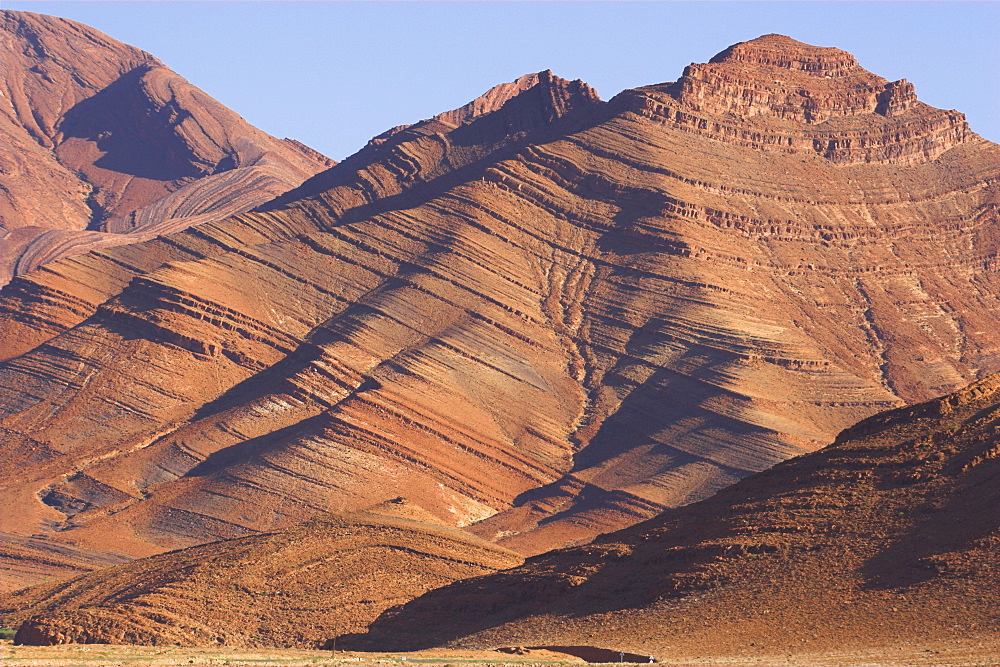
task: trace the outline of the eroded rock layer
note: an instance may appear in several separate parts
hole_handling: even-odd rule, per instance
[[[145,559],[86,575],[62,584],[23,591],[6,601],[18,611],[4,610],[4,624],[18,624],[17,643],[36,645],[83,643],[201,646],[272,646],[323,647],[331,637],[346,632],[362,630],[385,609],[456,580],[486,574],[520,564],[523,558],[460,531],[420,520],[432,519],[400,499],[368,512],[323,516],[288,530],[205,545]]]
[[[293,525],[319,512],[357,509],[403,494],[437,517],[528,554],[580,542],[709,495],[749,474],[819,446],[852,422],[883,409],[940,395],[1000,366],[997,268],[1000,148],[974,135],[956,112],[938,112],[914,100],[887,106],[881,100],[898,86],[865,71],[843,52],[768,36],[733,47],[676,83],[628,91],[603,104],[587,86],[543,72],[497,88],[464,108],[393,131],[262,211],[240,214],[148,241],[53,262],[13,280],[0,294],[0,328],[7,360],[0,368],[5,502],[21,509],[4,530],[139,555]],[[807,117],[787,110],[795,102],[816,109]],[[830,142],[866,153],[828,151]],[[944,116],[958,129],[938,135]]]
[[[886,649],[966,642],[996,647],[1000,629],[995,603],[1000,590],[1000,515],[995,510],[1000,497],[1000,376],[994,375],[958,392],[930,402],[879,414],[844,431],[833,445],[748,478],[705,500],[624,530],[597,538],[593,544],[544,554],[518,568],[441,588],[381,617],[366,635],[341,639],[341,647],[366,650],[410,650],[445,644],[470,648],[537,644],[605,647],[682,664],[709,656],[739,662],[779,655],[785,658],[853,654],[886,657]]]
[[[24,12],[2,11],[0,15],[0,56],[4,65],[0,75],[0,134],[5,148],[0,158],[0,284],[56,258],[83,253],[89,249],[125,244],[253,208],[293,187],[334,163],[296,141],[276,139],[247,124],[242,118],[190,84],[147,53],[115,41],[93,29],[68,20]]]

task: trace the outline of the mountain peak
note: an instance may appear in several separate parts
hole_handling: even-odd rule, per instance
[[[1,10],[0,15],[0,94],[5,108],[0,117],[0,134],[6,163],[0,178],[0,283],[56,258],[78,255],[89,249],[122,245],[248,210],[286,191],[331,164],[329,160],[309,148],[269,136],[185,80],[152,55],[71,20],[27,12]]]
[[[885,116],[903,113],[917,101],[912,86],[904,80],[892,83],[862,68],[850,53],[836,48],[812,46],[782,35],[772,34],[730,46],[706,63],[689,65],[678,83],[680,100],[701,111],[719,114],[733,114],[744,117],[764,115],[811,124],[821,123],[835,117],[864,115],[875,113]]]
[[[437,115],[432,119],[456,126],[497,110],[513,98],[537,86],[541,86],[557,93],[556,97],[569,99],[578,97],[588,101],[600,99],[596,91],[582,80],[567,80],[553,74],[551,70],[547,69],[539,72],[526,74],[512,81],[494,86],[487,91],[464,106]]]
[[[779,34],[768,34],[749,41],[734,44],[712,58],[709,63],[743,63],[748,65],[791,70],[801,72],[812,77],[830,77],[847,76],[858,71],[863,72],[853,55],[838,48],[813,46]]]
[[[629,110],[722,142],[765,150],[820,155],[835,163],[880,163],[913,164],[933,160],[959,144],[980,140],[970,129],[963,114],[956,111],[937,109],[917,100],[913,85],[906,80],[890,81],[864,69],[850,53],[836,48],[811,46],[782,35],[771,34],[730,46],[706,63],[692,63],[676,82],[647,86],[620,94],[616,100]]]

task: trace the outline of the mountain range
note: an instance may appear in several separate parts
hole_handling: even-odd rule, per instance
[[[385,132],[337,165],[298,143],[266,136],[145,54],[71,21],[3,11],[7,101],[2,131],[12,147],[0,178],[3,256],[10,280],[0,293],[0,466],[4,511],[0,548],[7,589],[81,575],[16,593],[0,609],[35,640],[324,643],[318,626],[303,635],[237,632],[247,618],[224,613],[193,624],[189,602],[240,611],[242,603],[211,587],[212,571],[244,567],[246,552],[276,567],[337,546],[313,533],[385,534],[379,507],[406,506],[408,544],[428,540],[434,575],[373,599],[354,625],[326,633],[360,646],[581,644],[662,653],[666,627],[683,653],[711,639],[719,651],[750,655],[758,644],[776,647],[813,633],[834,641],[893,641],[891,618],[918,617],[933,599],[943,599],[931,633],[943,638],[962,607],[970,609],[962,633],[995,632],[995,616],[977,592],[996,588],[992,401],[999,369],[1000,147],[974,134],[958,111],[935,109],[918,100],[912,85],[871,74],[846,52],[772,34],[734,45],[671,81],[624,91],[604,102],[588,84],[543,71],[497,86],[463,107]],[[121,591],[138,588],[153,615],[129,625]],[[425,620],[462,609],[469,619],[426,634]],[[214,564],[188,580],[187,570],[218,540]],[[940,535],[922,543],[925,510],[941,520]],[[460,568],[442,565],[456,548],[479,554]],[[776,614],[763,620],[733,612],[771,604]],[[847,631],[824,631],[820,619],[834,617]],[[259,572],[241,594],[261,596]],[[531,558],[521,568],[460,582]]]
[[[833,445],[742,480],[707,499],[618,532],[600,536],[589,545],[555,551],[533,558],[519,568],[463,581],[433,591],[382,616],[366,635],[341,638],[341,645],[367,649],[408,651],[430,646],[597,645],[677,661],[693,661],[708,654],[746,659],[795,651],[834,654],[845,649],[877,655],[885,647],[919,646],[972,637],[1000,649],[1000,621],[995,602],[1000,576],[1000,515],[994,510],[1000,497],[1000,376],[995,375],[948,396],[873,416],[844,431]]]

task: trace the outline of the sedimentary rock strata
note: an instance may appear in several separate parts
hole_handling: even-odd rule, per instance
[[[898,84],[868,73],[842,52],[770,35],[732,48],[673,83],[623,92],[605,104],[585,85],[543,72],[494,89],[460,110],[388,132],[345,161],[265,207],[145,241],[52,262],[14,279],[0,294],[0,327],[6,360],[0,368],[5,502],[21,509],[4,530],[137,556],[291,526],[320,512],[353,510],[403,494],[440,519],[527,554],[578,542],[702,498],[747,475],[827,443],[839,430],[875,412],[939,395],[1000,368],[997,269],[1000,148],[970,132],[960,114],[929,109]]]

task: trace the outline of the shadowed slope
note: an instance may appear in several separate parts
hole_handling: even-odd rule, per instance
[[[963,639],[997,640],[1000,624],[994,600],[1000,592],[1000,517],[995,510],[1000,494],[1000,376],[992,376],[961,391],[930,402],[877,415],[843,432],[833,445],[752,476],[706,500],[598,539],[588,546],[560,550],[532,558],[519,568],[441,588],[381,617],[366,635],[343,639],[342,646],[370,650],[409,650],[444,644],[467,647],[549,644],[587,644],[655,655],[662,661],[725,656],[788,655],[850,648],[855,651]]]
[[[742,477],[829,441],[840,429],[877,411],[941,394],[1000,367],[997,209],[1000,149],[969,131],[960,113],[932,110],[840,52],[768,36],[728,49],[715,63],[692,67],[680,81],[624,92],[605,105],[586,86],[543,72],[497,88],[462,110],[387,133],[351,158],[302,186],[295,199],[143,243],[56,262],[12,282],[0,295],[0,332],[17,347],[0,370],[5,498],[22,510],[7,530],[138,555],[289,526],[320,512],[357,509],[404,493],[436,516],[527,554],[579,542],[706,496]]]
[[[0,135],[5,143],[0,184],[0,283],[52,260],[96,248],[131,243],[250,209],[295,186],[333,162],[295,141],[276,139],[257,129],[165,67],[151,55],[115,41],[93,29],[68,20],[24,12],[0,11],[0,52],[4,65],[0,79]]]
[[[23,644],[106,643],[199,646],[322,646],[332,635],[364,629],[381,611],[441,585],[520,564],[521,558],[460,531],[422,521],[434,518],[399,499],[368,512],[320,517],[293,529],[196,547],[133,562],[80,577],[64,584],[23,591],[7,600],[6,626],[32,615],[20,628],[16,641]],[[11,606],[19,610],[10,616]]]

